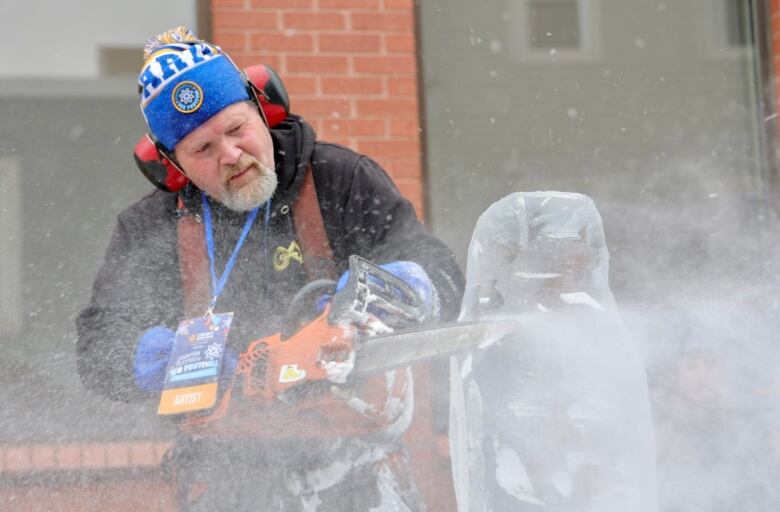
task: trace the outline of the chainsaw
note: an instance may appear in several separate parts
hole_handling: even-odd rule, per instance
[[[349,275],[343,287],[335,292],[335,282],[327,280],[313,281],[294,296],[288,309],[287,323],[282,332],[253,341],[240,356],[232,384],[211,411],[186,415],[183,425],[192,432],[245,435],[249,432],[263,432],[264,437],[308,436],[315,432],[321,437],[332,427],[334,435],[357,434],[375,431],[383,422],[380,414],[371,415],[372,406],[357,396],[374,396],[376,404],[387,400],[385,376],[432,358],[464,351],[479,345],[495,342],[509,333],[512,326],[495,323],[454,323],[406,328],[431,321],[421,299],[412,287],[391,273],[361,257],[354,255],[349,258]],[[312,320],[311,314],[316,300],[329,293],[333,297]],[[393,380],[396,388],[403,387],[403,374]],[[344,411],[357,400],[363,404],[350,412]]]

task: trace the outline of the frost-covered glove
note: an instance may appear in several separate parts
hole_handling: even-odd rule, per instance
[[[414,262],[408,261],[396,261],[384,264],[378,266],[407,283],[412,287],[422,300],[426,319],[434,319],[438,318],[440,306],[438,294],[432,282],[423,267]],[[349,275],[349,271],[345,271],[337,282],[336,292],[341,291],[346,284]],[[377,311],[369,305],[369,311],[375,314],[380,318],[385,316],[383,311]],[[325,303],[320,299],[323,308]]]
[[[136,349],[133,368],[135,383],[142,390],[148,393],[162,390],[165,377],[165,373],[175,339],[175,332],[165,326],[155,326],[145,331],[139,339]]]
[[[137,345],[133,366],[135,383],[142,390],[149,393],[163,390],[165,378],[165,373],[172,350],[175,338],[175,332],[165,326],[157,326],[149,329],[142,334]],[[238,363],[239,357],[237,352],[227,346],[224,352],[219,381],[220,388],[229,385]]]

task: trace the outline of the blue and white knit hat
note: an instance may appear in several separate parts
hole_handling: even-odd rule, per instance
[[[185,27],[178,27],[150,39],[143,51],[145,61],[138,80],[142,111],[152,134],[167,151],[172,152],[177,144],[191,132],[226,107],[238,102],[250,99],[249,91],[244,77],[228,57],[218,47],[199,40]]]

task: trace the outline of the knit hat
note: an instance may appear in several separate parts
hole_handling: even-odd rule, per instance
[[[138,80],[142,111],[153,137],[170,153],[181,140],[214,115],[232,104],[251,99],[245,77],[220,48],[200,40],[185,27],[177,27],[150,39],[144,49],[144,64]]]

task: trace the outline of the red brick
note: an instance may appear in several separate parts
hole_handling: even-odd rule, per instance
[[[106,466],[112,468],[122,468],[130,466],[130,444],[123,442],[115,442],[113,443],[107,443],[105,447]]]
[[[317,92],[317,79],[312,76],[295,76],[285,75],[282,79],[283,83],[289,94],[294,99],[298,95],[315,95]]]
[[[384,93],[384,80],[379,77],[329,77],[325,76],[321,78],[321,86],[323,94],[332,94],[356,96],[363,95],[379,95]]]
[[[213,42],[219,46],[224,50],[228,52],[235,50],[246,50],[247,46],[246,37],[244,32],[223,32],[221,31],[214,34]]]
[[[398,9],[411,10],[413,7],[413,0],[384,0],[385,9],[390,10]]]
[[[324,123],[329,122],[329,119],[317,118],[312,118],[307,120],[309,124],[313,127],[315,131],[318,135],[324,132],[324,127],[323,129]]]
[[[380,8],[380,4],[379,0],[319,0],[319,9],[356,9],[375,10]]]
[[[356,30],[372,30],[402,32],[413,32],[413,18],[411,12],[392,12],[376,13],[354,12],[350,13],[351,19],[351,27]]]
[[[255,65],[262,64],[268,65],[278,72],[283,72],[281,57],[278,55],[266,54],[259,52],[231,52],[230,55],[233,60],[239,68],[244,68]]]
[[[341,145],[351,149],[357,151],[357,146],[356,141],[354,137],[344,136],[330,136],[326,139],[329,143]]]
[[[245,7],[246,3],[246,0],[211,0],[210,4],[213,9],[224,7]]]
[[[83,459],[82,463],[83,467],[95,469],[106,467],[106,454],[105,445],[100,443],[86,443],[82,445],[82,453]]]
[[[413,138],[418,138],[421,132],[419,121],[417,118],[403,118],[399,119],[390,119],[390,137]]]
[[[358,117],[375,116],[380,117],[384,116],[391,117],[402,117],[417,119],[418,115],[418,102],[413,98],[409,99],[356,99],[357,113]]]
[[[162,462],[163,459],[167,453],[172,447],[174,443],[168,442],[157,442],[154,447],[156,460],[158,464]]]
[[[310,52],[314,50],[314,37],[310,34],[292,34],[288,35],[280,32],[274,32],[272,33],[260,33],[250,34],[250,49],[258,51],[303,51]]]
[[[376,35],[335,34],[321,34],[319,37],[319,51],[325,51],[348,52],[369,52],[376,53],[380,51],[381,45],[380,37]]]
[[[5,454],[5,461],[4,470],[12,472],[27,471],[33,468],[30,450],[28,446],[12,446],[4,448]]]
[[[385,34],[385,47],[388,53],[414,53],[416,45],[414,36],[411,34]]]
[[[388,78],[387,89],[388,87],[388,93],[392,96],[417,96],[418,84],[415,77],[394,77],[392,78]]]
[[[386,135],[386,122],[382,119],[333,119],[331,120],[325,120],[322,124],[320,130],[320,135],[325,138],[331,138],[337,136],[365,136],[374,137]]]
[[[148,442],[134,442],[130,444],[130,464],[135,467],[142,466],[153,466],[159,463],[156,455],[154,443]]]
[[[39,471],[43,471],[53,469],[57,467],[57,462],[56,460],[54,446],[43,444],[38,445],[32,445],[30,448],[32,465],[34,470]]]
[[[283,9],[298,8],[304,9],[305,8],[314,8],[314,0],[250,0],[251,6],[257,8],[279,8]]]
[[[395,179],[420,179],[422,175],[422,170],[420,160],[420,155],[413,157],[385,158],[386,168],[385,168]]]
[[[331,29],[346,29],[346,18],[344,14],[340,12],[308,12],[300,11],[298,12],[286,12],[282,13],[282,21],[284,29],[306,29],[310,30]]]
[[[391,56],[359,56],[354,58],[355,73],[382,74],[408,74],[415,73],[417,68],[415,59],[413,55],[395,55]]]
[[[71,444],[63,444],[55,446],[55,455],[57,462],[57,467],[61,469],[77,469],[82,467],[83,456],[82,449],[80,444],[73,443]]]
[[[53,483],[37,484],[24,482],[24,485],[5,485],[0,488],[0,510],[6,510],[33,512],[52,511],[103,511],[122,512],[139,511],[172,512],[180,510],[175,505],[175,497],[169,484],[149,477],[133,477],[118,482],[114,479],[100,479],[92,480],[87,483]]]
[[[230,11],[215,10],[212,15],[212,26],[222,29],[279,29],[277,13],[272,12]]]
[[[348,69],[348,58],[345,56],[331,56],[309,55],[305,56],[287,55],[286,60],[287,64],[286,71],[290,73],[345,73]]]
[[[351,101],[346,99],[321,99],[299,99],[294,102],[293,109],[295,113],[299,113],[305,116],[321,116],[333,118],[342,118],[351,116]]]
[[[418,140],[394,140],[378,141],[362,140],[358,142],[358,147],[360,152],[377,157],[389,157],[393,158],[402,157],[415,157],[420,155],[420,145]]]

